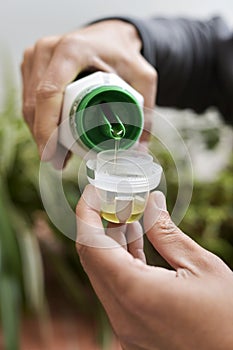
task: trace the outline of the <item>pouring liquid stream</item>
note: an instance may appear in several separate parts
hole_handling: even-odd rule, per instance
[[[120,145],[121,138],[124,136],[124,130],[120,128],[119,129],[119,125],[114,126],[112,125],[111,133],[115,141],[114,150],[114,173],[116,173],[117,160],[117,156]]]
[[[114,202],[108,204],[105,210],[102,210],[102,217],[107,220],[112,222],[119,223],[129,223],[134,221],[139,220],[143,213],[144,208],[146,199],[142,197],[138,196],[133,196],[130,194],[125,197],[121,197],[121,195],[116,197]],[[112,135],[114,135],[115,142],[114,149],[113,170],[113,174],[117,174],[117,165],[118,151],[120,147],[120,142],[123,135],[122,134],[119,129],[115,129],[115,136],[112,131]]]
[[[116,172],[117,158],[117,156],[120,144],[120,139],[115,139],[115,143],[114,154],[114,167],[115,169],[114,173]]]

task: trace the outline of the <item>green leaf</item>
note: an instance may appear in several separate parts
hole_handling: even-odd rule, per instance
[[[21,225],[20,231],[17,235],[21,255],[22,263],[22,269],[24,290],[25,296],[27,303],[28,307],[39,314],[43,314],[45,305],[44,300],[44,279],[42,261],[38,243],[36,238],[29,230],[25,225]]]
[[[1,313],[1,317],[5,346],[5,350],[15,350],[19,349],[19,318],[20,320],[19,305],[20,293],[17,281],[12,277],[8,275],[2,274],[0,276],[1,280],[0,289]]]

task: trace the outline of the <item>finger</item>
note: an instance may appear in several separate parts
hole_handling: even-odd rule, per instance
[[[59,123],[64,90],[66,85],[70,82],[73,81],[80,71],[81,65],[76,54],[76,57],[66,50],[64,43],[60,43],[55,50],[53,56],[47,69],[44,73],[44,75],[37,89],[36,96],[35,123],[34,128],[34,133],[41,156],[45,146],[52,135],[53,135],[53,139],[49,143],[46,148],[46,152],[43,153],[43,160],[51,160],[56,151],[58,133],[57,128]]]
[[[146,108],[144,108],[144,123],[142,133],[140,137],[140,145],[142,152],[144,147],[145,150],[143,151],[148,152],[148,147],[150,139],[152,128],[154,116],[154,111],[150,109]]]
[[[114,240],[108,236],[105,235],[99,212],[100,210],[99,197],[93,186],[88,185],[85,189],[76,209],[77,223],[77,249],[83,266],[89,276],[95,284],[99,281],[104,281],[105,287],[112,288],[114,285],[124,289],[126,285],[133,276],[132,271],[136,271],[138,266],[145,265],[136,261],[127,251]],[[110,275],[112,279],[108,279]]]
[[[30,77],[28,79],[28,87],[25,98],[26,98],[26,103],[31,106],[31,113],[30,124],[33,125],[35,113],[36,95],[36,89],[40,82],[42,77],[48,66],[54,50],[56,45],[59,41],[59,37],[48,37],[38,40],[34,48],[33,52],[32,65],[30,73]]]
[[[91,185],[87,185],[80,199],[76,208],[77,232],[77,236],[76,240],[78,244],[89,245],[95,247],[96,236],[101,235],[105,235],[104,230],[100,216],[100,200],[97,192],[96,191],[95,187]]]
[[[132,255],[135,258],[139,258],[142,262],[146,263],[146,258],[143,249],[143,231],[141,225],[138,221],[132,223],[127,225],[127,230],[126,235],[128,246],[128,250]]]
[[[110,67],[97,58],[88,45],[85,45],[85,40],[81,39],[77,36],[67,36],[62,39],[55,49],[53,56],[41,82],[39,85],[37,90],[34,134],[38,144],[40,154],[42,154],[45,145],[48,141],[51,135],[54,134],[53,140],[49,144],[43,156],[42,160],[50,160],[54,154],[56,150],[58,132],[56,131],[60,118],[63,95],[66,85],[74,80],[80,72],[86,69],[95,67],[96,68],[110,70]]]
[[[171,290],[170,286],[176,277],[176,273],[173,271],[148,266],[138,259],[136,259],[108,236],[104,235],[98,208],[98,204],[99,200],[92,186],[87,186],[76,210],[79,235],[77,241],[77,249],[82,265],[85,270],[96,293],[103,304],[114,327],[116,317],[119,322],[120,317],[126,315],[121,310],[128,310],[133,307],[137,307],[139,302],[138,295],[143,295],[145,288],[154,288],[153,298],[157,298],[160,302],[162,296],[164,296],[167,289]]]
[[[166,209],[166,201],[164,196],[161,192],[157,191],[150,195],[144,215],[144,227],[147,235],[152,244],[156,249],[168,262],[172,266],[176,269],[184,268],[196,274],[199,266],[203,266],[206,261],[206,257],[209,253],[195,242],[188,236],[181,231],[172,221]]]
[[[157,81],[158,79],[156,70],[149,64],[141,54],[140,54],[130,60],[130,70],[125,71],[121,73],[123,77],[127,80],[129,84],[137,90],[144,98],[144,126],[142,134],[140,138],[140,144],[147,149],[147,145],[149,141],[151,132],[152,122],[152,115],[155,104],[157,89]]]
[[[106,235],[110,237],[114,240],[121,246],[125,249],[127,249],[127,243],[125,233],[126,235],[127,225],[123,224],[118,224],[108,223],[107,229],[106,231]]]
[[[28,125],[31,131],[32,131],[33,127],[33,122],[32,117],[34,108],[29,100],[27,100],[28,93],[30,81],[32,67],[33,65],[33,57],[34,49],[35,48],[31,47],[26,50],[25,51],[23,61],[21,65],[21,69],[23,93],[23,114],[24,118]]]
[[[124,68],[120,73],[126,81],[140,93],[141,93],[144,98],[144,107],[149,109],[153,109],[155,105],[155,101],[157,89],[157,73],[155,69],[149,64],[141,54],[139,54],[132,58],[130,56],[129,61],[129,65],[124,65]],[[129,68],[130,65],[130,70]]]
[[[68,54],[65,52],[58,52],[53,59],[37,91],[37,97],[34,133],[42,160],[51,160],[57,152],[58,126],[60,119],[63,95],[66,85],[74,80],[78,76],[79,72],[86,69],[91,65],[90,69],[99,70],[109,72],[113,72],[113,69],[107,64],[97,57],[92,57],[92,61],[90,63],[90,59],[82,59],[78,56],[69,60],[61,55]],[[57,75],[53,74],[57,69]],[[79,54],[78,46],[77,48],[77,54]],[[83,51],[82,56],[86,55]]]
[[[61,144],[57,143],[57,139],[58,129],[57,127],[51,135],[47,143],[43,149],[41,153],[41,158],[42,160],[46,158],[47,153],[51,148],[51,144],[56,144],[56,149],[50,160],[51,164],[53,165],[54,169],[59,170],[63,169],[66,165],[67,162],[71,156],[71,152],[65,147]]]

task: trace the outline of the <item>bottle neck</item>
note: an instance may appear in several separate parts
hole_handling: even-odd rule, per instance
[[[87,92],[81,99],[77,97],[74,103],[77,108],[72,108],[72,114],[70,115],[70,119],[73,135],[77,141],[83,143],[88,149],[93,149],[97,152],[108,149],[113,149],[115,146],[115,140],[121,140],[120,147],[126,149],[132,146],[138,139],[141,133],[143,126],[143,115],[141,107],[132,94],[118,86],[113,86],[107,85],[103,86],[95,87]]]

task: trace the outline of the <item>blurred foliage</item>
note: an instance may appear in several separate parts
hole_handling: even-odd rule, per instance
[[[40,162],[36,146],[18,108],[17,101],[17,94],[10,83],[4,88],[6,97],[3,108],[0,112],[0,244],[0,317],[4,338],[4,349],[9,350],[19,350],[19,336],[20,322],[25,313],[34,315],[41,322],[45,321],[49,313],[50,303],[60,293],[59,297],[66,302],[68,310],[75,309],[78,313],[93,319],[97,330],[97,335],[104,349],[108,347],[111,332],[109,324],[104,311],[91,288],[89,281],[82,268],[73,242],[60,233],[49,219],[44,211],[40,195],[39,182],[39,170]],[[74,209],[80,195],[76,181],[76,172],[71,169],[76,169],[78,162],[74,159],[70,163],[63,182],[64,191],[70,205]]]
[[[223,259],[232,270],[233,268],[233,153],[227,166],[219,172],[214,180],[209,182],[202,182],[194,178],[192,198],[187,211],[182,221],[179,226],[183,231],[205,248],[211,251]],[[176,200],[178,191],[178,180],[176,164],[171,156],[157,139],[153,139],[151,147],[152,153],[155,153],[161,164],[166,175],[167,184],[167,202],[168,210],[171,212]],[[218,142],[219,138],[219,132],[216,127],[212,129],[208,127],[206,130],[199,130],[204,137],[204,141],[208,149],[214,149]],[[151,253],[155,253],[147,241],[147,245],[150,252],[150,262],[167,266],[166,262],[158,256],[151,257]]]
[[[199,243],[204,247],[219,256],[233,269],[233,156],[228,165],[218,176],[214,182],[203,184],[199,182],[195,183],[192,200],[186,215],[180,226],[182,230],[188,233]]]
[[[0,115],[0,145],[1,149],[0,158],[0,246],[0,315],[5,338],[5,346],[6,350],[18,349],[20,319],[23,311],[37,312],[42,318],[46,311],[46,300],[61,290],[66,301],[80,313],[93,318],[99,327],[99,334],[103,349],[108,348],[110,332],[109,325],[104,312],[93,292],[87,277],[84,273],[75,250],[74,242],[65,237],[51,223],[43,209],[38,182],[39,160],[34,142],[16,106],[14,91],[9,88],[3,110]],[[214,182],[208,183],[195,182],[192,199],[188,210],[180,226],[187,233],[203,246],[217,254],[233,269],[233,157],[226,168],[221,172]],[[168,208],[172,208],[175,202],[178,188],[176,168],[173,160],[166,150],[160,147],[156,140],[152,140],[152,148],[164,169],[166,175]],[[70,205],[74,208],[80,194],[77,189],[76,168],[79,164],[74,159],[69,166],[73,171],[68,171],[68,176],[64,177],[63,184],[65,193]],[[157,264],[166,265],[145,238],[147,259],[150,264]],[[48,269],[56,276],[56,286],[48,290],[44,281]],[[205,137],[208,141],[209,147],[214,149],[214,145],[218,142],[218,133],[215,129],[211,135],[203,131]],[[38,228],[38,221],[44,224]],[[49,259],[49,265],[45,264]]]
[[[1,302],[0,307],[2,325],[5,336],[5,349],[18,349],[19,328],[20,316],[22,308],[29,309],[38,313],[43,313],[43,303],[44,291],[41,258],[38,244],[35,236],[31,234],[32,228],[32,215],[35,208],[41,208],[41,204],[38,195],[38,186],[37,182],[38,166],[38,159],[35,148],[32,143],[27,128],[19,117],[19,113],[16,106],[14,90],[9,88],[6,97],[4,108],[0,114],[0,229],[0,298]]]
[[[219,130],[219,129],[215,127],[207,130],[201,130],[201,135],[204,140],[205,143],[208,149],[214,149],[215,147],[218,143],[220,139]]]

